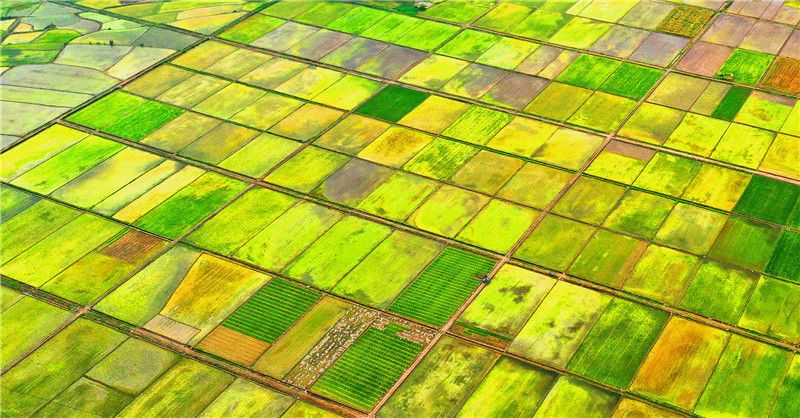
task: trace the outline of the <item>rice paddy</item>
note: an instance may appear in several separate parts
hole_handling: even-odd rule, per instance
[[[0,6],[2,117],[0,212],[2,308],[0,382],[4,416],[536,416],[753,416],[800,416],[800,94],[800,5],[786,1],[397,1],[16,1]]]

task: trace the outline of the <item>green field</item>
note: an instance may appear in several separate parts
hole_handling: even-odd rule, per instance
[[[354,406],[360,409],[368,409],[378,401],[416,357],[423,345],[404,339],[396,334],[407,328],[390,323],[382,330],[371,327],[321,376],[312,389],[321,394]]]
[[[389,308],[390,311],[435,325],[443,325],[447,320],[464,302],[480,284],[480,278],[475,276],[488,274],[495,261],[451,248],[446,248],[398,297]]]
[[[245,304],[241,306],[221,324],[247,335],[272,343],[276,340],[293,324],[319,299],[319,295],[280,279],[273,279],[268,284],[253,295]]]

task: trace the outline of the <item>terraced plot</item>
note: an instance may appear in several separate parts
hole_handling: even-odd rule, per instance
[[[109,89],[121,81],[130,79],[138,73],[197,41],[197,36],[137,23],[116,17],[87,12],[75,4],[66,5],[40,1],[15,1],[2,8],[2,21],[4,28],[3,45],[0,60],[3,70],[1,78],[3,86],[2,148],[18,141],[21,137]],[[13,32],[6,30],[14,24]]]

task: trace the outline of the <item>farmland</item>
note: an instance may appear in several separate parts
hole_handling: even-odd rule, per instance
[[[800,388],[800,7],[795,2],[515,1],[195,1],[16,1],[0,5],[2,108],[0,182],[0,384],[4,416],[345,416],[354,417],[599,416],[799,416]]]

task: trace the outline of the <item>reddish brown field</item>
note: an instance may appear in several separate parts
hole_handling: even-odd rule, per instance
[[[800,94],[800,60],[786,57],[778,57],[773,63],[763,78],[760,86],[766,88],[776,90],[780,92],[796,95]]]
[[[698,34],[713,15],[712,10],[692,6],[680,5],[674,9],[668,17],[661,22],[657,29],[658,31],[688,37],[692,37]]]

